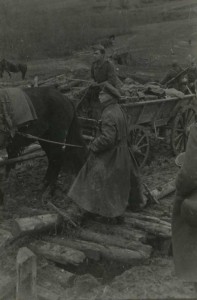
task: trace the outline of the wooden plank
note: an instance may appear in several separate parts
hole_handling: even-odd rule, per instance
[[[104,234],[93,231],[86,229],[82,229],[84,230],[80,230],[77,234],[77,237],[83,240],[97,243],[106,246],[106,247],[111,246],[115,246],[120,248],[133,250],[136,251],[140,251],[145,256],[149,257],[152,251],[152,247],[148,245],[142,244],[142,243],[138,241],[138,242],[126,239],[125,239],[121,236],[115,236],[107,234]]]
[[[141,251],[136,251],[128,249],[125,249],[113,246],[108,246],[106,247],[100,244],[91,242],[83,241],[83,240],[59,238],[45,238],[45,240],[49,241],[54,244],[72,248],[80,251],[84,252],[86,256],[90,259],[96,260],[97,261],[101,259],[105,259],[111,261],[115,261],[119,263],[130,265],[135,265],[143,262],[148,258],[146,254],[139,252]]]
[[[27,247],[23,247],[19,249],[17,256],[16,263],[17,274],[16,295],[16,300],[26,300],[27,298],[30,300],[37,300],[37,258],[33,252],[29,249]]]
[[[36,149],[36,153],[25,154],[22,156],[20,156],[16,158],[9,159],[5,159],[0,161],[0,167],[11,164],[21,162],[23,162],[31,159],[40,158],[44,157],[46,155],[44,151],[39,151],[39,150],[37,151]]]
[[[152,196],[156,199],[158,200],[163,198],[168,195],[174,192],[176,188],[175,185],[175,181],[174,179],[170,181],[162,186],[161,188],[157,188],[152,191],[151,192]]]
[[[69,246],[42,241],[33,241],[29,246],[30,249],[38,255],[43,256],[47,259],[54,262],[59,263],[63,265],[72,265],[77,266],[82,263],[83,263],[85,259],[85,254],[80,251],[70,248]]]
[[[44,215],[39,215],[30,217],[22,218],[18,218],[14,220],[12,230],[13,235],[16,237],[27,234],[31,233],[35,233],[48,230],[51,229],[55,229],[61,222],[61,221],[60,217],[56,214],[46,214]]]
[[[147,215],[150,216],[150,215],[154,217],[162,219],[162,220],[167,222],[171,224],[171,214],[168,208],[168,211],[164,210],[163,206],[163,202],[161,207],[161,205],[157,205],[156,207],[156,205],[149,207],[148,207],[140,213],[143,215]]]
[[[126,212],[125,215],[128,218],[134,218],[139,220],[146,221],[150,222],[154,224],[158,224],[169,227],[172,225],[170,223],[165,221],[160,218],[154,216],[146,215],[145,215],[141,213]]]
[[[39,215],[43,215],[47,214],[46,215],[50,213],[48,210],[47,210],[36,208],[25,206],[20,206],[19,210],[20,214],[20,216],[23,215],[26,217],[34,216]]]
[[[60,225],[63,221],[66,221],[66,223],[70,223],[72,226],[77,227],[81,219],[85,211],[80,209],[74,202],[70,204],[66,211],[63,210],[58,208],[53,204],[49,202],[46,204],[58,214],[45,214],[23,218],[18,218],[13,221],[12,232],[15,237],[21,236],[26,234],[42,232],[51,229],[56,229],[56,227]]]
[[[139,219],[129,217],[128,219],[127,217],[125,222],[132,227],[141,229],[155,236],[165,238],[170,238],[171,236],[171,226],[163,225],[142,220],[137,220]]]
[[[128,228],[128,224],[116,225],[107,224],[103,224],[99,222],[88,221],[86,225],[86,228],[92,228],[94,231],[106,234],[110,234],[116,236],[120,236],[126,239],[134,241],[146,242],[147,238],[147,233],[141,230],[133,228],[132,227]]]

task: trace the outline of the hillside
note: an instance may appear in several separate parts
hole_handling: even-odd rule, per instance
[[[136,26],[147,24],[166,22],[177,20],[187,20],[188,24],[197,14],[197,3],[193,0],[131,0],[55,0],[31,0],[9,0],[0,2],[0,18],[1,22],[0,37],[0,49],[1,57],[6,57],[12,59],[18,59],[22,60],[38,58],[63,57],[71,54],[73,50],[82,49],[98,41],[99,39],[112,34],[120,35],[133,32]]]

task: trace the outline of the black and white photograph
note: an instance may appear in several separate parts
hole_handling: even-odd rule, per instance
[[[197,299],[197,0],[0,0],[0,300],[134,300]]]

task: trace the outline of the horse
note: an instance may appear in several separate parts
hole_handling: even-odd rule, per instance
[[[27,70],[27,65],[25,64],[14,64],[4,59],[3,58],[0,62],[0,76],[2,79],[4,71],[6,71],[11,79],[11,73],[16,73],[21,72],[23,81],[25,78],[25,77]]]
[[[52,195],[54,193],[58,176],[62,166],[67,169],[72,167],[72,171],[76,173],[78,172],[84,163],[87,157],[87,151],[86,144],[82,136],[74,105],[70,100],[56,89],[47,87],[40,87],[38,88],[28,88],[23,90],[32,102],[37,115],[37,119],[21,125],[17,127],[18,132],[12,137],[7,132],[8,136],[6,149],[8,154],[8,159],[15,158],[20,155],[21,151],[27,146],[34,142],[34,140],[28,138],[24,135],[29,134],[41,138],[39,142],[42,148],[45,152],[48,159],[48,165],[44,179],[43,190],[42,188],[41,195],[48,187]],[[60,143],[65,143],[75,145],[77,147],[64,147]],[[7,172],[9,175],[10,166],[8,166]],[[47,142],[42,139],[49,140]],[[59,142],[57,143],[52,143],[53,142]]]

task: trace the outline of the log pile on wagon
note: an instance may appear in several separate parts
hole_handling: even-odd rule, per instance
[[[121,102],[129,103],[130,102],[135,102],[151,100],[161,99],[173,97],[182,98],[184,97],[184,93],[173,88],[167,88],[162,86],[157,82],[147,82],[146,83],[147,79],[142,80],[139,77],[139,81],[132,78],[138,78],[139,76],[136,77],[134,74],[125,74],[132,76],[130,77],[122,78],[122,84],[121,89],[122,97]],[[88,77],[86,71],[83,71],[83,76],[81,76],[81,73],[75,73],[79,76],[76,79],[73,74],[64,74],[44,80],[38,82],[38,86],[51,86],[56,88],[63,93],[67,95],[75,102],[82,98],[85,98],[85,95],[92,82]]]

